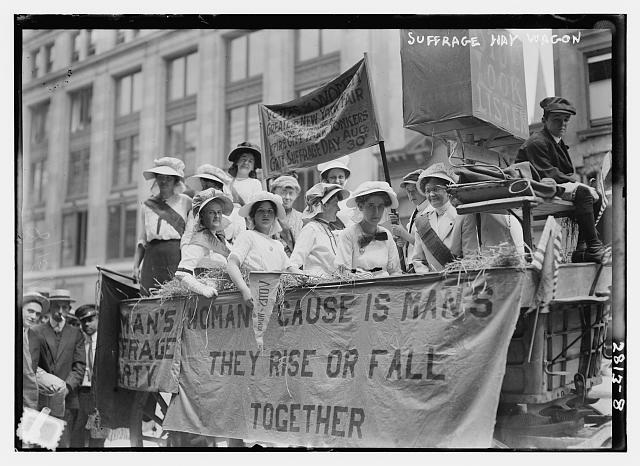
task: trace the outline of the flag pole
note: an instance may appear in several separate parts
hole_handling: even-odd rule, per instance
[[[379,145],[380,152],[385,180],[391,187],[391,182],[387,159],[385,150],[384,141],[379,141],[378,145]],[[401,267],[403,272],[407,272],[407,268],[404,255],[403,248],[396,244],[400,260]],[[391,209],[391,213],[394,214],[395,218],[399,218],[396,209]],[[393,221],[392,224],[398,224],[398,221]]]
[[[391,180],[385,150],[383,137],[378,128],[378,132],[379,140],[378,144],[382,161],[385,180],[391,187]],[[376,109],[376,105],[374,93],[374,87],[372,82],[372,78],[369,73],[370,69],[368,62],[368,55],[365,51],[364,56],[365,65],[367,72],[367,79],[368,79],[371,96],[372,104],[374,115],[377,115]],[[407,272],[407,268],[403,251],[401,247],[396,244],[400,260],[401,268],[403,272]],[[391,213],[397,218],[399,219],[396,209],[391,209]],[[392,224],[399,224],[395,220]],[[376,123],[377,121],[377,116],[376,117]]]

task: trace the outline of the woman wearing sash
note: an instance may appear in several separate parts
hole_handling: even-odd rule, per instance
[[[424,211],[416,217],[415,247],[412,262],[417,273],[442,270],[447,263],[457,258],[468,256],[477,253],[480,247],[487,248],[506,243],[515,245],[519,252],[523,252],[522,239],[522,230],[518,221],[511,216],[507,215],[482,213],[476,214],[458,215],[456,209],[450,202],[446,187],[454,182],[443,163],[437,163],[424,170],[419,177],[417,185],[419,191],[426,195],[434,210]]]
[[[243,279],[241,268],[251,271],[285,271],[298,272],[291,265],[281,242],[272,238],[280,229],[279,223],[275,220],[284,220],[285,212],[280,196],[265,191],[261,191],[253,195],[239,211],[239,215],[247,219],[249,228],[240,234],[233,245],[228,257],[227,268],[228,274],[239,290],[247,307],[253,309],[253,302],[250,289]]]
[[[322,276],[331,274],[335,269],[334,265],[337,249],[337,238],[340,231],[335,225],[336,216],[340,208],[337,203],[349,197],[349,191],[336,184],[330,184],[321,182],[309,189],[305,196],[306,206],[302,214],[303,218],[310,219],[303,228],[298,238],[290,260],[293,266],[303,269],[306,274]]]
[[[144,201],[141,207],[142,229],[140,233],[134,258],[133,276],[140,281],[142,296],[148,296],[151,288],[156,287],[172,278],[180,261],[180,240],[185,230],[187,217],[192,205],[191,198],[183,194],[184,188],[184,163],[180,160],[169,156],[154,160],[154,167],[144,171],[143,176],[148,180],[154,180],[151,192],[158,192]]]
[[[298,237],[303,227],[303,214],[292,207],[301,190],[296,177],[288,175],[282,175],[272,181],[270,185],[270,191],[275,194],[281,196],[285,213],[285,219],[279,223],[282,229],[276,237],[282,242],[285,247],[285,251],[289,257],[295,246]]]
[[[229,195],[234,204],[234,209],[230,218],[231,222],[235,227],[231,231],[227,230],[226,235],[228,239],[232,244],[239,234],[246,229],[246,224],[242,218],[238,214],[239,210],[248,200],[253,194],[264,190],[261,182],[258,178],[258,174],[261,173],[261,152],[260,147],[249,142],[242,142],[230,152],[228,159],[232,164],[228,171],[232,178],[230,182],[224,187],[224,191]]]
[[[224,235],[224,228],[231,223],[224,215],[229,215],[233,208],[233,203],[222,191],[210,188],[197,193],[193,199],[193,214],[194,218],[193,229],[189,243],[181,248],[181,260],[175,273],[191,291],[209,298],[217,295],[216,288],[200,283],[195,277],[203,270],[221,266],[226,268],[227,260],[230,250]]]
[[[337,242],[337,250],[335,265],[337,269],[348,270],[356,273],[361,272],[370,272],[375,277],[381,277],[402,274],[397,247],[390,232],[386,229],[378,225],[383,217],[385,209],[389,207],[393,209],[398,207],[397,196],[388,183],[379,181],[367,181],[358,186],[346,203],[348,207],[356,207],[362,215],[362,220],[346,228],[340,235]]]

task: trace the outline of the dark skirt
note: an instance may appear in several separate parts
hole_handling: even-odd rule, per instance
[[[149,296],[151,288],[157,288],[162,284],[173,278],[181,258],[180,247],[180,240],[153,240],[147,244],[141,271],[141,296]]]

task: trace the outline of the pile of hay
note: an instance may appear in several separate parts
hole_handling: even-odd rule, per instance
[[[486,248],[474,255],[455,260],[447,264],[444,269],[444,274],[470,270],[479,270],[496,267],[511,267],[524,269],[526,265],[525,255],[519,252],[512,244],[506,243],[502,243],[497,246]]]
[[[215,287],[219,292],[226,291],[238,291],[236,286],[228,275],[225,267],[217,267],[208,270],[196,276],[199,281],[206,285]],[[152,290],[151,296],[163,300],[178,296],[182,296],[195,294],[185,286],[181,279],[174,277],[173,279],[161,285],[157,288]],[[241,269],[242,275],[245,283],[249,284],[249,272],[245,269]]]

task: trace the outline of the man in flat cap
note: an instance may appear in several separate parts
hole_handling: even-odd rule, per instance
[[[606,261],[607,251],[598,236],[596,229],[594,216],[599,210],[599,197],[595,189],[579,182],[580,176],[575,173],[575,169],[568,152],[568,147],[562,139],[571,116],[576,114],[575,108],[568,100],[561,97],[548,97],[539,102],[543,112],[542,122],[544,126],[542,130],[533,134],[520,148],[516,158],[516,162],[529,161],[534,168],[539,172],[541,178],[553,178],[560,186],[565,188],[565,196],[573,200],[575,207],[574,218],[579,227],[578,249],[573,253],[572,262],[594,262],[601,263]]]
[[[84,343],[84,337],[79,329],[67,324],[63,314],[70,312],[70,304],[73,300],[68,290],[58,289],[51,291],[49,296],[50,308],[50,318],[49,322],[36,325],[29,330],[29,344],[34,368],[39,367],[63,380],[65,385],[63,389],[64,399],[64,406],[63,413],[57,413],[57,408],[52,410],[52,414],[65,420],[66,425],[59,442],[60,448],[68,448],[70,444],[70,435],[71,429],[74,424],[78,409],[77,389],[83,379],[86,363]],[[46,407],[52,400],[42,400]]]
[[[95,395],[95,391],[93,388],[94,361],[97,348],[98,312],[95,304],[86,304],[79,307],[75,310],[75,315],[80,323],[84,337],[84,345],[87,364],[84,376],[78,390],[79,409],[77,418],[71,434],[71,448],[100,448],[104,447],[105,438],[91,438],[90,434],[90,430],[85,427],[90,415],[94,414],[96,406]]]

